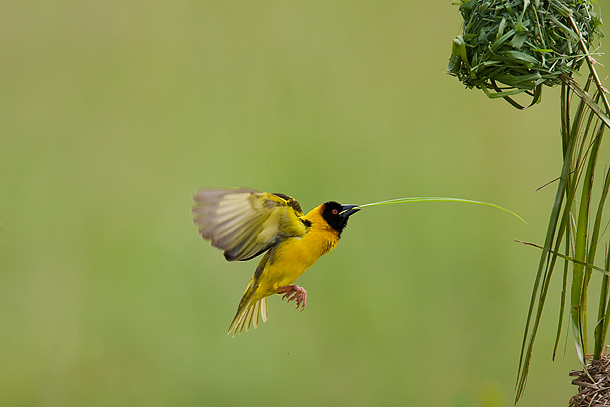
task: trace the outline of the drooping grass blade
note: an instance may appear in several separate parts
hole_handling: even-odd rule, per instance
[[[479,201],[458,198],[444,197],[408,197],[406,198],[401,198],[382,201],[360,205],[357,206],[360,208],[403,203],[426,202],[456,202],[476,204],[493,207],[509,213],[517,218],[524,223],[528,224],[523,218],[513,211],[495,204]]]

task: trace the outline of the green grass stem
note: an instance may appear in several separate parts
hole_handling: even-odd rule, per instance
[[[608,289],[610,284],[610,280],[607,275],[603,276],[599,300],[598,315],[595,331],[594,354],[594,359],[600,359],[607,331],[607,323],[605,316],[607,312],[608,294]],[[610,169],[607,169],[594,223],[591,235],[591,245],[588,257],[589,261],[594,261],[596,250],[598,244],[604,205],[610,188]],[[606,255],[606,262],[608,262],[608,252]],[[603,126],[600,128],[603,130]]]
[[[465,199],[446,197],[409,197],[405,198],[400,198],[359,205],[357,206],[361,208],[394,204],[421,202],[455,202],[468,203],[489,206],[506,212],[514,216],[527,225],[527,222],[519,215],[513,211],[495,204],[486,202]]]

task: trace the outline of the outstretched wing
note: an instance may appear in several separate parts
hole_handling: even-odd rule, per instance
[[[238,189],[218,188],[220,189],[203,189],[195,192],[193,209],[194,223],[198,226],[199,232],[204,239],[210,240],[212,245],[224,251],[225,258],[230,261],[239,260],[248,260],[257,256],[278,242],[289,237],[303,236],[307,230],[305,224],[298,218],[304,215],[297,201],[287,195],[266,193],[244,188]]]

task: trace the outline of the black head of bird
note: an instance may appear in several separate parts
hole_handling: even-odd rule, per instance
[[[342,205],[334,201],[330,201],[323,204],[323,209],[322,216],[325,221],[340,234],[346,226],[348,220],[350,216],[360,210],[357,205]]]

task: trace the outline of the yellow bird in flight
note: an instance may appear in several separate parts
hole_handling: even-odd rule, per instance
[[[304,215],[299,203],[288,195],[277,193],[267,193],[245,188],[235,189],[217,188],[198,190],[194,196],[193,215],[200,234],[214,246],[224,251],[225,258],[229,261],[247,261],[264,253],[240,302],[235,316],[227,333],[234,335],[251,326],[258,327],[259,315],[265,323],[267,319],[267,297],[274,294],[283,294],[283,298],[296,302],[297,308],[306,306],[307,291],[293,282],[321,257],[335,247],[350,216],[360,210],[358,205],[344,205],[331,201],[320,205]]]

